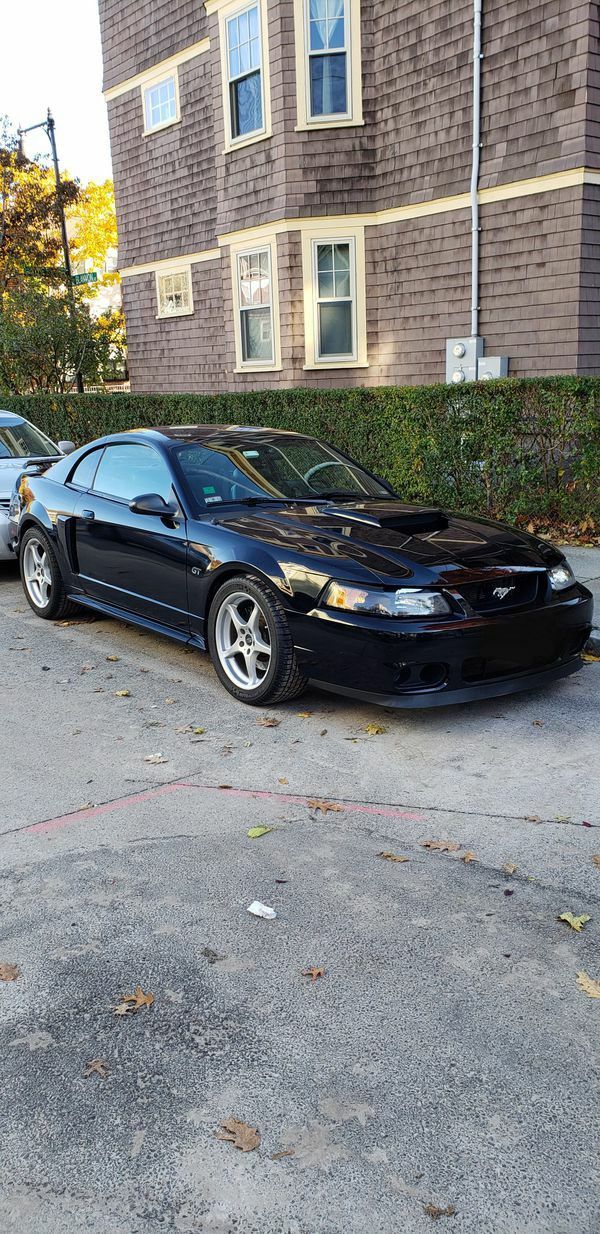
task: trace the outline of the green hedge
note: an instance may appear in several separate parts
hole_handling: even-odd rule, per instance
[[[389,480],[407,500],[431,502],[518,522],[533,520],[536,526],[580,526],[592,532],[600,525],[600,378],[553,377],[530,380],[515,379],[457,387],[445,385],[398,388],[297,389],[212,395],[168,394],[147,395],[113,394],[15,396],[3,399],[3,405],[26,416],[55,439],[71,438],[79,444],[103,434],[142,425],[206,423],[260,424],[296,430],[329,440]]]

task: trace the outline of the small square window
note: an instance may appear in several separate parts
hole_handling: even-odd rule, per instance
[[[190,269],[161,273],[157,273],[158,317],[165,318],[192,314],[193,310]]]
[[[176,122],[179,118],[179,107],[178,86],[177,77],[173,74],[163,80],[154,83],[146,87],[143,91],[144,104],[145,132],[150,133],[166,127]]]

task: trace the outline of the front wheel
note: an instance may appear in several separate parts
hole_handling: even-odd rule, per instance
[[[295,697],[303,691],[307,683],[298,668],[291,634],[283,606],[273,591],[258,578],[238,577],[229,580],[220,587],[212,602],[208,619],[208,647],[216,672],[225,688],[237,699],[252,705],[283,701]]]
[[[31,607],[37,615],[45,619],[63,618],[70,613],[77,611],[77,606],[67,598],[58,562],[53,548],[47,536],[36,528],[30,528],[25,533],[20,549],[19,560],[21,576],[26,598]]]

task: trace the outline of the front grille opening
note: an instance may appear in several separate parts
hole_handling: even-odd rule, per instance
[[[399,691],[407,690],[411,692],[440,688],[446,683],[449,672],[448,664],[440,662],[430,662],[425,664],[403,664],[396,666],[393,681],[394,688]]]
[[[541,586],[545,584],[545,579],[540,573],[525,573],[462,584],[457,589],[462,597],[475,612],[483,614],[492,612],[497,613],[512,611],[516,609],[533,606],[539,599]]]

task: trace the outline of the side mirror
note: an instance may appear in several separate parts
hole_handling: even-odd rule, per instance
[[[141,495],[133,499],[129,504],[130,511],[135,514],[156,516],[166,518],[174,518],[179,512],[178,508],[175,503],[167,503],[161,495],[154,493]]]
[[[76,448],[75,443],[69,440],[58,441],[58,448],[63,455],[67,455],[73,452]]]

